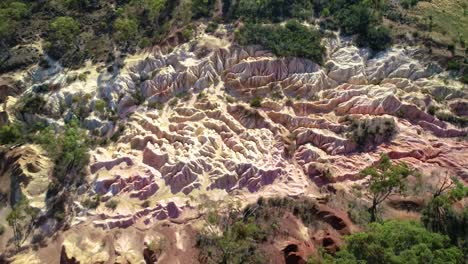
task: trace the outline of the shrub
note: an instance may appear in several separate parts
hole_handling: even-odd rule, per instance
[[[251,107],[255,107],[256,108],[261,107],[261,105],[262,101],[260,97],[256,97],[254,98],[250,101],[250,105]]]
[[[393,164],[390,159],[386,154],[382,154],[380,159],[377,164],[364,169],[360,173],[362,177],[369,177],[369,191],[373,202],[369,208],[370,218],[370,222],[375,222],[378,218],[377,214],[378,208],[391,194],[403,192],[406,188],[406,178],[413,172],[406,163],[402,162],[398,164]]]
[[[248,24],[243,27],[236,35],[236,40],[243,45],[252,45],[259,44],[270,50],[277,56],[290,57],[300,57],[312,60],[318,63],[322,63],[325,50],[321,43],[321,35],[315,30],[309,28],[294,20],[286,22],[285,26],[279,25],[270,25]]]
[[[207,33],[214,33],[217,29],[219,25],[217,23],[211,22],[207,25],[207,27],[205,31]]]
[[[62,43],[66,45],[70,45],[76,38],[80,31],[80,27],[78,23],[74,18],[70,17],[57,17],[51,22],[50,26],[51,34],[51,38],[53,41]]]
[[[403,0],[399,3],[401,4],[403,8],[407,9],[415,6],[419,1],[420,0]]]
[[[459,60],[453,59],[449,61],[447,65],[447,70],[458,71],[461,69],[461,62]]]
[[[377,24],[377,19],[371,9],[367,6],[363,4],[355,4],[348,7],[343,8],[338,10],[335,20],[336,20],[342,31],[346,35],[360,34],[364,35],[367,34],[368,29],[373,26]]]
[[[443,182],[440,182],[433,194],[432,198],[423,209],[422,213],[421,220],[425,227],[434,232],[438,232],[447,235],[451,239],[452,243],[467,250],[464,251],[465,256],[468,257],[468,208],[465,208],[464,211],[460,212],[454,208],[454,204],[468,197],[468,187],[466,187],[456,178],[450,179],[446,177]]]
[[[105,205],[108,208],[114,210],[116,209],[119,203],[117,200],[110,200],[106,202]]]
[[[348,134],[348,138],[352,139],[358,146],[359,150],[366,150],[391,139],[396,133],[396,126],[395,122],[393,118],[379,117],[375,118],[369,119],[364,119],[356,120],[358,119],[351,120],[350,132]]]
[[[415,222],[405,221],[386,221],[388,222],[370,224],[367,231],[350,235],[346,240],[346,244],[343,249],[338,252],[334,258],[330,256],[326,259],[325,263],[410,263],[463,263],[463,254],[459,249],[451,245],[447,237],[437,233],[433,233],[427,230],[419,224]]]
[[[83,202],[83,206],[90,209],[95,209],[99,206],[100,202],[100,197],[101,196],[97,195],[90,198],[86,198]]]
[[[436,111],[435,116],[440,120],[451,123],[462,128],[466,127],[468,124],[468,117],[464,117],[464,116],[461,117],[456,115],[449,111],[445,111],[441,110],[442,111]]]
[[[5,0],[6,3],[0,3],[0,43],[6,43],[13,40],[17,32],[17,30],[22,19],[26,18],[29,14],[29,7],[25,4],[19,1],[14,1],[10,2]]]
[[[313,0],[294,0],[286,1],[266,0],[262,1],[250,0],[240,0],[234,8],[235,17],[244,17],[250,20],[271,20],[275,22],[290,18],[297,18],[304,19],[313,16]]]
[[[438,107],[434,105],[429,105],[427,109],[427,113],[431,115],[435,115],[436,111],[437,113]]]
[[[103,113],[104,112],[107,105],[105,101],[100,99],[95,101],[95,109],[99,112]]]
[[[460,79],[461,82],[465,84],[468,84],[468,73],[465,73]]]
[[[192,0],[192,18],[197,19],[202,17],[206,17],[211,15],[211,14],[214,9],[215,0]]]
[[[135,19],[123,18],[119,18],[115,20],[114,25],[115,32],[114,35],[117,41],[125,43],[129,44],[128,43],[135,39],[138,33],[138,24],[136,20]]]
[[[382,26],[376,26],[378,27],[374,27],[370,28],[366,34],[360,34],[358,37],[357,44],[360,46],[367,46],[373,50],[375,51],[379,51],[384,50],[392,45],[392,38],[390,34],[390,30],[386,27]]]
[[[0,236],[4,234],[5,230],[5,229],[4,225],[0,224]]]
[[[0,144],[4,145],[7,144],[12,144],[17,142],[21,140],[22,138],[21,126],[16,123],[11,124],[5,125],[0,128]]]

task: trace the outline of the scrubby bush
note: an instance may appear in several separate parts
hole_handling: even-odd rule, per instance
[[[95,101],[95,107],[96,111],[101,112],[99,113],[104,113],[105,111],[105,109],[107,105],[105,101],[100,99]]]
[[[271,25],[249,24],[246,25],[237,33],[236,38],[239,43],[243,45],[252,45],[259,44],[270,50],[278,56],[289,57],[300,57],[310,59],[318,63],[322,63],[325,50],[321,43],[321,35],[315,30],[303,25],[297,21],[291,20],[286,23],[285,26],[279,25]]]
[[[446,111],[442,110],[440,110],[435,112],[435,116],[440,120],[448,122],[460,127],[463,128],[467,126],[468,126],[468,118],[464,116],[458,116],[447,110]]]
[[[366,231],[353,234],[346,238],[346,243],[343,249],[338,252],[334,257],[328,256],[323,263],[345,263],[349,264],[366,263],[457,263],[463,263],[463,254],[459,249],[450,244],[450,240],[446,236],[428,231],[418,223],[409,221],[389,221],[381,223],[374,223],[369,226]]]
[[[12,144],[17,142],[21,140],[22,138],[21,126],[16,123],[11,124],[3,125],[0,129],[0,145],[8,144]]]
[[[101,196],[98,195],[88,198],[85,199],[82,204],[83,204],[84,207],[91,209],[95,209],[99,206],[100,202],[100,197]]]
[[[197,19],[203,17],[207,17],[211,15],[214,9],[215,0],[192,0],[192,17],[193,19]]]
[[[313,13],[313,0],[292,0],[288,1],[266,0],[262,1],[250,0],[239,0],[234,7],[234,13],[236,17],[243,17],[250,20],[269,20],[277,22],[289,18],[299,18],[304,19],[312,17]]]
[[[367,46],[375,51],[379,51],[384,50],[391,46],[392,42],[392,39],[390,31],[387,27],[381,26],[371,27],[366,33],[358,35],[357,44],[360,46]]]
[[[57,17],[52,21],[50,25],[51,35],[50,37],[52,41],[63,43],[64,45],[68,45],[72,44],[75,40],[80,31],[80,27],[78,23],[74,18],[70,17]]]
[[[105,203],[105,207],[110,208],[108,209],[114,210],[116,209],[119,203],[117,200],[110,200]]]
[[[466,208],[460,212],[454,208],[454,204],[468,197],[468,187],[466,187],[455,177],[451,179],[447,177],[444,180],[439,182],[439,184],[435,190],[431,199],[425,206],[422,212],[421,220],[425,227],[434,232],[438,232],[446,235],[451,239],[452,243],[464,249],[465,256],[468,257],[468,208]]]
[[[449,61],[447,65],[447,70],[459,71],[461,68],[461,62],[459,60],[453,59]]]
[[[415,6],[420,0],[401,0],[400,3],[403,8],[407,9]]]
[[[205,31],[207,33],[214,33],[217,29],[219,25],[217,23],[211,22],[210,23],[209,22]]]
[[[364,169],[359,173],[363,177],[369,177],[369,192],[372,202],[369,208],[370,218],[370,222],[375,222],[378,218],[377,214],[379,207],[391,194],[403,192],[406,188],[406,179],[412,172],[409,166],[403,162],[397,164],[393,164],[389,157],[385,154],[382,154],[380,159],[377,164]]]
[[[370,25],[376,23],[376,18],[374,17],[371,9],[365,5],[355,4],[357,5],[351,5],[350,7],[339,10],[336,17],[339,25],[343,33],[347,35],[357,34],[366,35]]]
[[[114,36],[117,41],[125,43],[128,45],[129,42],[134,41],[138,33],[138,25],[136,20],[135,19],[123,18],[119,18],[114,22],[115,34]]]
[[[348,138],[352,139],[358,146],[359,150],[363,151],[374,147],[382,143],[391,139],[397,132],[396,128],[396,124],[393,118],[381,117],[375,117],[377,118],[365,119],[355,119],[351,120],[350,130],[348,133]]]
[[[260,97],[256,97],[254,98],[250,101],[250,105],[251,107],[255,107],[256,108],[261,107],[261,104],[262,102]]]
[[[19,1],[1,1],[4,3],[0,3],[0,43],[6,44],[14,39],[19,27],[19,23],[25,18],[29,15],[29,8],[26,4]]]

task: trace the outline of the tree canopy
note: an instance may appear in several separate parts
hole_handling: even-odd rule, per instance
[[[324,263],[349,264],[361,263],[384,264],[402,264],[413,263],[417,264],[434,263],[463,263],[463,253],[456,247],[451,245],[448,237],[437,233],[433,233],[427,230],[421,225],[415,222],[409,221],[388,221],[381,223],[372,223],[365,232],[356,233],[346,238],[346,244],[344,248],[337,253],[335,257],[329,257]]]
[[[405,190],[406,186],[406,179],[412,172],[408,165],[402,162],[394,165],[387,154],[382,154],[378,163],[361,171],[361,176],[365,177],[369,176],[369,191],[372,202],[369,212],[371,215],[371,220],[372,222],[377,220],[377,216],[378,206],[390,196],[391,194]]]

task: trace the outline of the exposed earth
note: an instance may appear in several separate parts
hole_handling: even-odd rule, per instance
[[[344,242],[344,236],[362,229],[348,212],[349,201],[358,200],[364,205],[370,203],[369,196],[356,196],[356,190],[366,185],[366,179],[360,176],[361,169],[377,164],[383,152],[394,162],[406,162],[423,176],[410,178],[412,184],[407,196],[395,195],[385,203],[385,218],[416,219],[421,206],[430,195],[429,188],[435,186],[448,174],[468,185],[468,128],[440,117],[451,115],[468,119],[468,86],[460,82],[417,46],[397,45],[375,54],[368,49],[357,47],[352,39],[331,32],[323,41],[327,54],[323,64],[300,58],[280,58],[260,46],[241,46],[232,41],[228,24],[220,25],[215,34],[205,34],[206,25],[200,24],[192,41],[184,43],[175,37],[163,45],[143,50],[118,62],[125,66],[106,69],[89,62],[83,68],[68,70],[49,57],[48,66],[37,64],[26,69],[5,73],[0,80],[0,126],[19,119],[30,125],[44,121],[51,127],[61,127],[73,114],[72,110],[79,106],[90,113],[82,122],[90,134],[107,140],[90,150],[90,161],[86,168],[83,185],[65,190],[74,200],[63,222],[45,217],[25,240],[18,252],[11,241],[14,232],[8,228],[0,238],[0,251],[5,262],[18,263],[177,263],[201,263],[196,245],[197,233],[204,225],[203,204],[207,197],[223,206],[225,201],[235,201],[244,206],[254,203],[261,197],[306,197],[316,202],[314,212],[320,224],[313,228],[305,225],[293,213],[286,213],[278,222],[281,233],[271,242],[262,245],[262,249],[269,254],[272,263],[305,263],[308,256],[317,256],[321,247],[335,253]],[[47,212],[46,194],[53,169],[53,162],[41,145],[28,143],[15,146],[0,146],[0,201],[13,200],[24,194],[32,207]],[[44,85],[50,88],[40,92],[45,104],[31,113],[16,113],[19,97],[36,94]],[[5,223],[11,207],[0,208],[0,222]],[[165,249],[158,253],[149,244],[163,242]],[[93,208],[85,204],[96,197],[100,202]],[[88,78],[75,78],[84,73]]]

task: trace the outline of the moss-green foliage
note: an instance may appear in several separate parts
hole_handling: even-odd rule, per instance
[[[390,45],[392,40],[390,30],[381,24],[381,19],[376,15],[376,11],[370,7],[371,6],[365,2],[362,3],[350,5],[339,10],[334,17],[335,20],[345,35],[358,34],[358,45],[363,46],[367,46],[376,51],[384,50]]]
[[[80,32],[80,26],[78,22],[74,18],[66,16],[62,16],[54,19],[50,24],[49,29],[50,31],[48,39],[50,42],[50,46],[46,47],[50,55],[58,59],[68,52],[72,50],[76,45],[77,40]]]
[[[234,264],[247,263],[267,263],[262,254],[258,248],[259,243],[265,238],[265,231],[260,229],[258,225],[255,223],[253,218],[244,218],[240,210],[238,203],[229,204],[228,213],[224,216],[220,213],[221,208],[219,202],[212,201],[206,196],[199,197],[202,202],[199,209],[204,213],[203,219],[205,223],[204,229],[197,234],[196,245],[199,250],[199,261],[202,263],[230,263]]]
[[[3,145],[17,143],[22,140],[22,135],[21,126],[17,123],[12,123],[14,124],[9,124],[5,125],[0,128],[0,145]]]
[[[374,147],[382,143],[391,139],[395,135],[397,131],[395,122],[393,118],[377,117],[378,118],[364,119],[352,119],[351,121],[350,130],[347,135],[347,137],[353,140],[358,146],[358,150],[364,151]]]
[[[400,3],[402,7],[407,9],[415,6],[420,0],[402,0]]]
[[[13,204],[12,205],[12,211],[8,214],[6,219],[9,225],[12,229],[14,234],[13,240],[16,247],[19,248],[31,232],[33,223],[37,219],[35,219],[39,211],[29,205],[29,201],[22,193],[20,199]]]
[[[382,223],[371,223],[365,232],[357,233],[347,237],[345,247],[337,253],[335,257],[330,256],[324,261],[325,263],[348,264],[369,263],[378,264],[399,263],[403,264],[410,263],[463,263],[463,254],[459,249],[450,244],[450,240],[446,236],[428,231],[418,223],[407,221],[389,221]]]
[[[205,31],[207,33],[214,33],[217,29],[219,25],[218,24],[214,22],[210,22],[210,24],[209,22]]]
[[[451,239],[452,243],[463,249],[465,257],[468,257],[468,208],[466,208],[461,212],[454,209],[454,204],[467,197],[468,197],[468,187],[465,187],[455,176],[452,180],[446,179],[438,186],[431,199],[424,208],[422,212],[421,220],[425,227],[434,232],[438,232],[446,235]]]
[[[119,203],[117,200],[110,200],[106,202],[105,205],[108,208],[112,210],[115,210],[117,207]]]
[[[468,126],[468,117],[462,116],[458,116],[451,112],[451,111],[444,110],[440,110],[435,112],[435,116],[440,120],[448,122],[453,124],[459,127],[463,128],[467,126]]]
[[[247,263],[268,263],[259,250],[257,244],[263,237],[263,233],[252,220],[242,221],[244,220],[237,220],[229,225],[227,229],[220,235],[205,233],[206,234],[200,233],[197,237],[197,242],[196,246],[200,249],[199,260],[203,263],[230,263],[234,264]]]
[[[365,33],[358,36],[357,43],[360,46],[367,46],[375,51],[380,51],[385,49],[391,46],[392,42],[391,34],[389,28],[382,26],[377,26],[375,27],[370,27]]]
[[[62,16],[63,17],[58,17],[53,20],[50,25],[51,34],[50,39],[53,41],[58,42],[65,45],[71,45],[75,41],[78,34],[79,34],[80,28],[79,24],[74,18],[70,17]]]
[[[321,38],[320,33],[315,30],[303,25],[297,21],[291,20],[286,23],[285,26],[279,25],[246,24],[236,36],[238,42],[243,45],[248,45],[259,44],[270,50],[278,56],[291,57],[300,57],[310,59],[318,63],[322,63],[323,59],[324,47],[320,44]]]
[[[325,24],[332,28],[336,26],[340,28],[343,34],[348,35],[358,34],[358,44],[361,46],[367,46],[376,51],[382,50],[388,47],[392,41],[390,30],[382,25],[380,16],[378,15],[381,5],[376,1],[366,1],[362,0],[347,1],[339,0],[335,1],[285,0],[266,0],[262,1],[248,0],[241,0],[232,7],[235,17],[241,17],[248,21],[252,21],[256,22],[260,21],[279,22],[291,18],[306,19],[310,18],[314,15],[321,15],[327,18],[332,23]],[[291,46],[287,38],[273,39],[280,42],[275,45],[277,50],[290,50]],[[247,43],[251,44],[255,43],[265,45],[265,42],[271,42],[267,39],[268,35],[263,35],[257,32],[259,38],[253,38]],[[253,24],[252,26],[246,26],[241,32],[246,35],[252,35],[252,31],[260,31],[260,25]],[[312,50],[313,57],[317,58],[319,52],[323,53],[323,50],[305,46],[304,50]],[[304,52],[299,52],[297,56],[301,57],[306,56],[310,58],[310,54],[304,54]],[[296,34],[304,34],[304,32],[296,32]],[[306,43],[301,42],[298,47]],[[270,27],[268,31],[272,31]]]
[[[313,13],[313,0],[264,0],[260,1],[254,0],[239,0],[234,7],[234,13],[236,17],[243,17],[247,19],[256,21],[263,20],[270,20],[276,22],[290,18],[297,18],[304,19],[312,17]]]
[[[412,172],[409,166],[403,162],[397,164],[393,164],[389,157],[383,153],[377,164],[364,169],[360,173],[362,177],[369,177],[369,192],[372,199],[372,203],[369,209],[372,223],[378,219],[377,213],[379,205],[387,199],[391,194],[400,193],[406,189],[406,179]]]
[[[98,195],[87,198],[83,201],[83,206],[90,209],[96,209],[99,205],[101,201],[99,200],[101,199],[99,195]]]
[[[225,215],[220,213],[219,205],[215,202],[211,201],[206,202],[205,207],[206,209],[204,218],[206,222],[205,227],[197,236],[197,246],[199,249],[199,259],[201,263],[269,263],[268,259],[260,249],[260,245],[264,243],[273,243],[275,236],[282,232],[279,228],[279,221],[288,211],[300,219],[307,226],[314,226],[318,223],[317,219],[319,211],[317,205],[313,200],[305,198],[295,199],[285,197],[280,199],[280,197],[267,199],[259,198],[257,202],[248,206],[241,211],[238,205],[228,205],[228,211]]]
[[[206,17],[211,16],[214,9],[215,0],[192,0],[192,18],[197,19],[201,17]]]
[[[0,43],[7,43],[13,41],[16,32],[19,28],[19,23],[28,16],[30,12],[28,5],[20,1],[3,1],[0,4]]]
[[[115,37],[117,41],[128,43],[135,40],[135,39],[138,34],[138,25],[136,20],[135,19],[127,18],[118,18],[114,23],[115,33]]]
[[[251,107],[255,107],[256,108],[261,107],[261,105],[262,101],[260,97],[256,97],[254,98],[250,101],[250,105]]]

